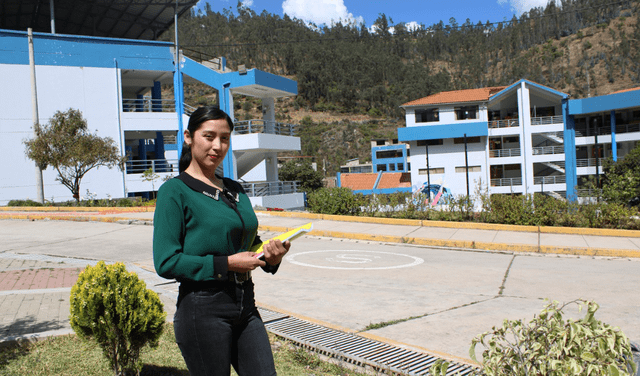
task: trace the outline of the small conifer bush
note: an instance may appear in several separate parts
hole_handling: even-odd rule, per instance
[[[71,289],[70,304],[70,324],[77,335],[83,338],[97,341],[108,360],[116,376],[137,375],[142,367],[139,357],[141,349],[147,344],[156,347],[164,326],[166,316],[161,301],[156,293],[146,288],[146,284],[134,273],[127,272],[124,264],[118,263],[108,266],[101,260],[96,266],[87,266],[80,274],[76,283]]]

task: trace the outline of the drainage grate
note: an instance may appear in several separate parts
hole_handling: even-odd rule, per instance
[[[410,350],[369,339],[353,334],[343,332],[325,327],[272,311],[260,308],[260,312],[267,330],[305,348],[358,366],[370,368],[378,372],[387,372],[404,375],[429,375],[429,369],[439,358],[434,356]],[[450,362],[447,375],[471,375],[479,369],[469,365],[455,362]]]

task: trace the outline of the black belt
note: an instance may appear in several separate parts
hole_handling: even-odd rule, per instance
[[[245,282],[250,280],[251,278],[251,271],[249,271],[242,273],[230,271],[228,273],[228,280],[231,281],[235,282],[237,284],[241,285]]]

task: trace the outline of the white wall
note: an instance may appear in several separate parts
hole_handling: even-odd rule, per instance
[[[90,131],[101,137],[111,137],[120,148],[121,134],[118,125],[118,114],[119,110],[117,81],[118,71],[114,68],[92,68],[44,66],[36,66],[37,93],[40,124],[46,124],[55,112],[74,108],[80,110],[87,121]],[[37,189],[35,183],[35,164],[25,156],[23,141],[33,137],[32,122],[32,107],[30,77],[30,69],[28,65],[1,64],[0,69],[0,147],[0,164],[3,178],[0,184],[0,205],[6,205],[10,199],[37,199]],[[81,196],[85,195],[87,189],[101,197],[124,197],[123,173],[117,169],[109,169],[102,167],[90,171],[81,181]],[[54,169],[48,168],[43,174],[45,199],[59,201],[72,199],[71,192],[55,180],[57,174]]]

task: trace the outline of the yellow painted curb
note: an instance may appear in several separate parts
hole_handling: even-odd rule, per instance
[[[534,226],[514,225],[468,222],[437,221],[429,220],[421,220],[390,218],[318,214],[311,213],[291,212],[260,211],[262,213],[274,216],[294,218],[300,218],[350,222],[373,223],[397,225],[404,225],[428,227],[475,229],[484,230],[525,232],[557,234],[570,234],[604,236],[629,237],[640,237],[640,230],[602,229],[543,226]]]

